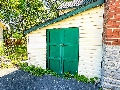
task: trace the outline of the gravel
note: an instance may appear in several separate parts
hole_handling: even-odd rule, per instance
[[[7,75],[5,75],[2,77],[0,77],[0,90],[99,90],[98,87],[93,84],[87,83],[88,84],[80,82],[79,82],[74,79],[69,79],[59,78],[49,75],[45,75],[41,77],[34,76],[29,73],[26,72],[21,70],[17,70]]]

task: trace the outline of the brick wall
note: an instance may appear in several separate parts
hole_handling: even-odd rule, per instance
[[[120,0],[107,0],[105,4],[105,8],[104,19],[104,27],[103,38],[103,42],[108,45],[120,45]]]
[[[103,30],[104,28],[103,33],[103,53],[102,70],[102,84],[103,90],[120,90],[120,0],[106,0],[105,4],[104,13],[104,25]]]

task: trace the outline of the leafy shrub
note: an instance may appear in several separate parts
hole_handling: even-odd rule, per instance
[[[52,71],[52,70],[47,69],[43,69],[40,67],[36,67],[33,65],[28,65],[28,63],[19,63],[18,65],[20,69],[21,69],[32,74],[33,75],[38,76],[42,76],[48,74],[58,77],[60,77],[57,73]],[[74,78],[78,81],[86,83],[93,83],[93,85],[96,81],[97,79],[98,81],[98,77],[90,78],[90,79],[86,77],[83,75],[78,75],[77,73],[73,75],[74,74],[70,74],[70,72],[65,72],[63,76],[63,78],[69,79],[70,78]]]
[[[6,65],[8,64],[2,63],[0,64],[0,68],[8,68],[10,66]]]
[[[0,56],[3,56],[4,54],[4,48],[3,43],[0,43]]]
[[[47,67],[47,69],[43,69],[40,67],[36,67],[33,65],[28,65],[28,63],[24,62],[26,63],[19,63],[18,66],[19,68],[25,71],[30,73],[35,76],[41,76],[50,74],[51,75],[58,77],[60,77],[57,73],[52,71],[53,70],[49,70]],[[76,79],[78,81],[86,83],[90,83],[94,84],[96,81],[97,79],[98,81],[98,77],[90,78],[90,79],[86,77],[83,75],[78,75],[77,73],[73,75],[74,74],[70,74],[70,72],[65,72],[63,76],[63,78],[67,79],[72,78]],[[99,90],[102,90],[102,88],[99,88]]]
[[[72,73],[71,75],[70,72],[66,72],[65,71],[64,76],[66,79],[71,78],[73,77]]]
[[[8,59],[12,62],[8,63],[10,64],[10,66],[8,65],[7,67],[15,66],[16,65],[20,62],[24,60],[27,60],[27,48],[26,44],[24,40],[24,37],[22,40],[22,44],[20,45],[4,46],[6,45],[3,43],[0,45],[0,62],[1,67],[3,68],[4,66],[6,69],[6,65],[1,65],[2,64],[5,58],[6,59]],[[3,59],[1,59],[1,57],[4,57],[4,59]],[[11,65],[12,63],[14,65]]]

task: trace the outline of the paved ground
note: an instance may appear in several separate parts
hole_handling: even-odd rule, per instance
[[[18,70],[16,67],[14,68],[7,68],[9,69],[5,68],[7,69],[1,69],[0,67],[0,77],[1,77],[8,74],[17,70]]]

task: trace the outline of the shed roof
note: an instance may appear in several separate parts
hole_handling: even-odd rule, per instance
[[[37,26],[35,26],[25,31],[24,30],[24,34],[27,34],[38,29],[38,28],[42,28],[54,23],[58,22],[62,20],[70,17],[79,13],[83,12],[87,10],[95,7],[100,5],[104,3],[104,0],[95,0],[97,1],[93,0],[90,0],[90,1],[94,1],[95,2],[90,2],[90,3],[80,7],[78,7],[74,10],[63,15],[62,15],[55,19],[51,20],[48,21],[41,24]],[[89,0],[86,0],[88,1],[89,1]]]
[[[75,8],[73,7],[77,8],[76,7],[84,6],[92,2],[98,1],[96,0],[72,0],[74,1],[66,2],[62,3],[58,8],[58,9],[62,9]]]

